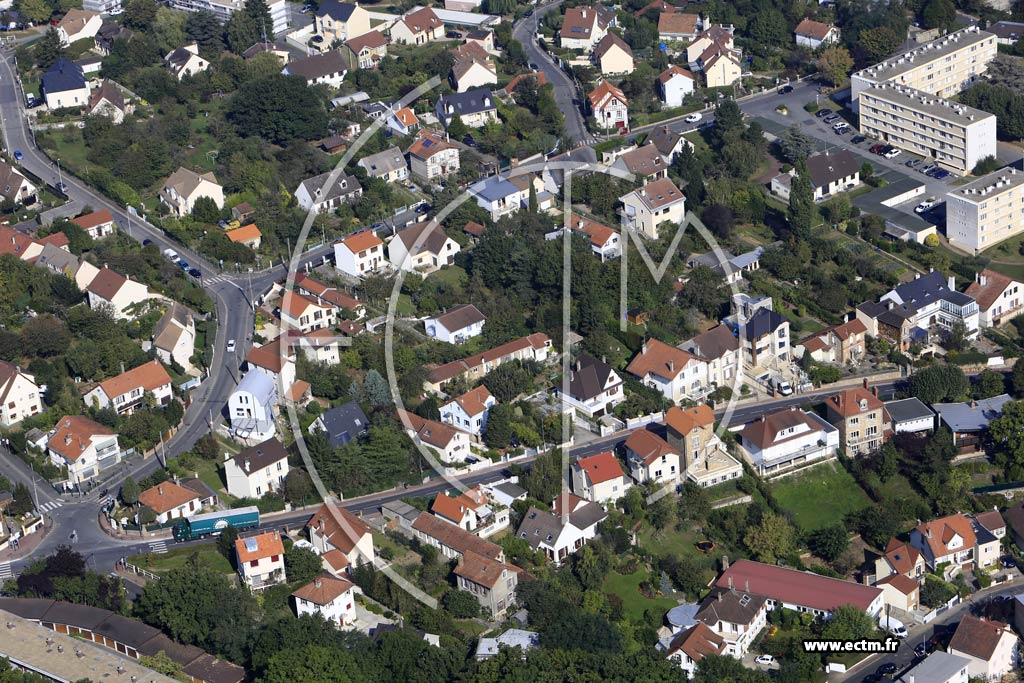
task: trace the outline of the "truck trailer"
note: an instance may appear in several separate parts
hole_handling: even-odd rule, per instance
[[[219,535],[226,527],[231,526],[240,531],[250,529],[258,526],[260,522],[259,510],[255,505],[242,508],[198,514],[182,520],[173,526],[173,534],[175,541],[180,542],[191,541],[208,535]]]

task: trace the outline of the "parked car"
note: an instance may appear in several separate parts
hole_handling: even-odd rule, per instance
[[[883,154],[884,158],[889,159],[893,159],[897,157],[901,154],[901,150],[893,147],[889,147]]]
[[[694,112],[687,115],[684,119],[685,122],[690,123],[694,123],[699,122],[702,118],[702,114],[698,112]]]
[[[236,339],[230,339],[227,344],[226,349],[227,353],[234,353],[236,349]]]
[[[528,9],[525,13],[524,15],[525,17],[529,17],[533,15],[534,11],[533,9]]]
[[[1004,556],[1001,560],[1001,565],[1005,568],[1011,568],[1017,566],[1013,558],[1009,556]]]
[[[839,120],[841,117],[837,114],[833,114],[827,115],[829,116],[824,117],[823,121],[830,124],[835,121]]]
[[[771,655],[764,654],[759,656],[755,658],[755,663],[765,666],[772,666],[775,662],[775,658]]]
[[[836,123],[833,127],[834,132],[841,134],[848,132],[850,128],[849,124],[844,121],[842,122]]]
[[[794,88],[790,85],[784,85],[783,87],[778,90],[779,94],[788,94],[792,92]]]
[[[879,666],[875,671],[883,676],[895,674],[898,669],[896,664],[891,662],[887,662]]]
[[[148,246],[148,245],[153,243],[152,240],[147,238],[142,241],[142,246]]]
[[[540,70],[540,66],[536,64],[531,62],[529,65],[530,69],[535,72]]]
[[[851,139],[852,144],[859,145],[868,139],[863,135],[858,134]]]
[[[940,180],[944,180],[952,175],[949,171],[941,168],[938,168],[933,171],[931,175],[936,179]]]
[[[200,270],[193,268],[188,269],[188,274],[192,277],[197,279],[201,279],[202,274]]]
[[[927,175],[937,167],[933,164],[926,164],[921,166],[917,169],[924,174]]]
[[[927,212],[936,205],[937,201],[935,197],[928,197],[927,199],[917,205],[914,209],[915,213],[921,214]]]
[[[872,153],[880,155],[884,153],[887,145],[881,144],[876,144],[871,147],[869,151]]]
[[[178,260],[177,263],[183,270],[187,272],[190,268],[190,266],[187,262],[183,260]]]
[[[829,115],[833,114],[832,110],[827,108],[823,108],[818,110],[814,115],[818,118],[822,118]]]
[[[24,156],[22,152],[19,150],[15,150],[13,154],[15,160],[19,161],[23,160]]]
[[[915,168],[922,164],[922,160],[918,159],[911,159],[905,162],[905,166],[911,168]]]

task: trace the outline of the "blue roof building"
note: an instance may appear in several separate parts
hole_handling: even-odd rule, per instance
[[[89,93],[82,67],[61,57],[43,75],[41,79],[41,91],[49,110],[72,107],[84,107],[88,102]]]

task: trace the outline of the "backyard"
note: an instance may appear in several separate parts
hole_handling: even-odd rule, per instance
[[[669,598],[648,598],[640,592],[640,584],[650,579],[650,572],[642,567],[630,574],[622,574],[612,571],[608,575],[603,586],[603,592],[618,595],[623,601],[623,611],[626,618],[638,622],[643,621],[645,612],[652,608],[665,612],[677,605],[677,601]]]
[[[791,512],[797,524],[807,533],[842,522],[847,514],[869,507],[872,502],[850,474],[837,463],[833,462],[815,466],[775,482],[772,486],[774,497],[783,508]]]
[[[223,574],[234,574],[234,568],[224,555],[219,552],[214,545],[204,545],[206,546],[173,548],[162,554],[148,553],[132,556],[127,559],[128,563],[136,566],[158,575],[166,573],[172,570],[182,568],[195,559],[199,567],[210,569]]]

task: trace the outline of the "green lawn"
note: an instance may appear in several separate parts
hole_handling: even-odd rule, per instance
[[[159,575],[186,566],[194,556],[200,566],[225,574],[230,574],[235,571],[230,562],[211,545],[197,547],[172,548],[167,553],[161,554],[148,553],[134,556],[128,558],[129,563]]]
[[[610,572],[603,586],[603,592],[616,594],[622,598],[624,614],[629,619],[633,621],[642,621],[645,611],[653,607],[666,611],[678,605],[675,600],[664,598],[651,599],[644,596],[639,592],[639,585],[649,577],[648,571],[640,569],[633,573],[626,575]]]
[[[793,475],[780,480],[772,486],[773,494],[780,505],[792,513],[797,523],[806,531],[813,531],[842,521],[846,514],[868,507],[872,502],[849,473],[838,464],[833,462],[816,466],[802,473]]]

